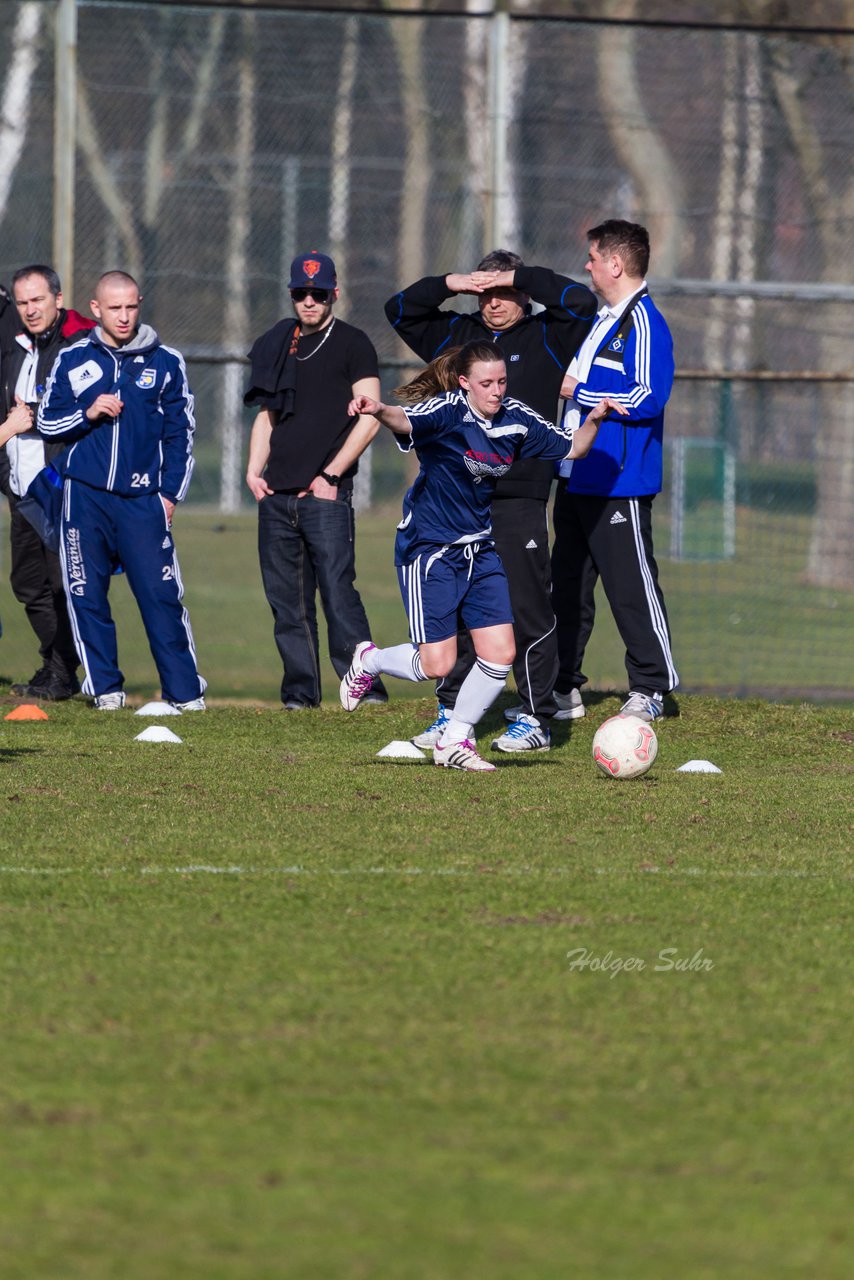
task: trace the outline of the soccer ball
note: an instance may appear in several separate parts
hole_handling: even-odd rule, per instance
[[[658,748],[657,738],[651,724],[635,716],[616,715],[602,722],[594,735],[592,752],[595,763],[609,778],[628,779],[640,776],[649,769],[656,757]]]

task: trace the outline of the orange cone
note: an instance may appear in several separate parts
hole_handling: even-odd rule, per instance
[[[19,721],[26,720],[49,720],[48,714],[40,708],[32,704],[21,704],[3,718],[6,720],[15,720]]]

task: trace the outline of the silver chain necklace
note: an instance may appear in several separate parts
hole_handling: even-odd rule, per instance
[[[306,356],[302,357],[296,356],[297,362],[305,362],[311,359],[318,353],[329,337],[334,327],[335,321],[334,317],[328,327],[322,339],[315,349]]]

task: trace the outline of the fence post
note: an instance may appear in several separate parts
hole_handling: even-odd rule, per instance
[[[484,244],[495,246],[503,243],[504,219],[504,204],[506,197],[507,173],[507,135],[508,69],[510,34],[510,15],[505,9],[499,8],[492,15],[488,73],[488,117],[490,169],[489,180],[490,185],[484,223]]]
[[[74,219],[77,75],[77,0],[59,0],[56,12],[55,69],[53,203],[53,262],[62,282],[66,298],[74,298]]]
[[[219,511],[225,514],[233,514],[239,511],[241,498],[242,430],[242,372],[239,360],[228,360],[223,367],[222,440]]]
[[[670,442],[672,465],[670,513],[671,519],[670,558],[674,561],[682,560],[684,540],[685,474],[685,439],[681,437],[671,437]]]

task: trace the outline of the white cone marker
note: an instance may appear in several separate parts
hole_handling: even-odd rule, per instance
[[[152,725],[147,728],[137,735],[134,740],[148,742],[157,742],[182,743],[182,739],[165,726],[159,725]]]
[[[425,762],[425,756],[415,745],[408,741],[394,740],[375,754],[377,758],[404,760],[419,762]]]

